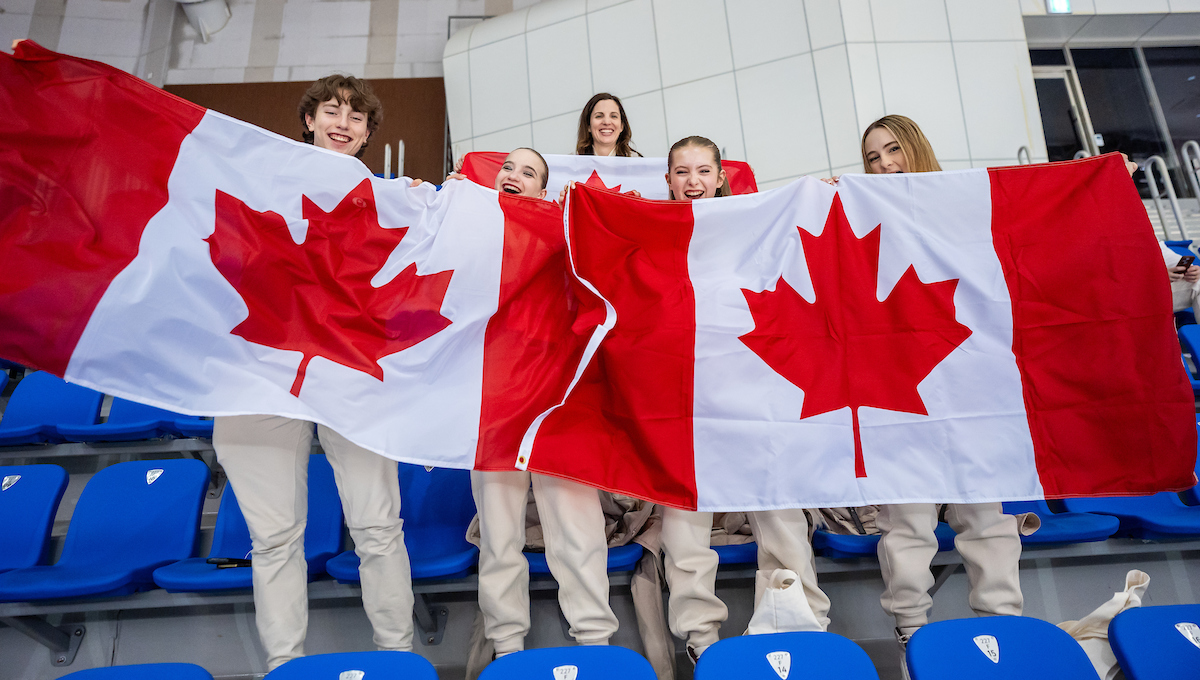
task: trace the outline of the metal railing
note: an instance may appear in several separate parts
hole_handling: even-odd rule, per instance
[[[1017,163],[1020,165],[1026,165],[1031,164],[1031,159],[1030,152],[1027,146],[1023,145],[1017,149]]]
[[[397,141],[396,168],[396,173],[392,174],[392,161],[393,157],[391,144],[385,144],[384,151],[384,178],[389,179],[404,176],[405,148],[403,139]]]
[[[1166,163],[1161,156],[1155,155],[1146,159],[1142,168],[1149,185],[1150,193],[1163,228],[1164,235],[1169,237],[1159,189],[1154,176],[1154,168],[1158,169],[1161,176],[1167,197],[1178,226],[1182,239],[1187,240],[1191,238],[1187,233],[1182,212],[1174,186]]]
[[[1182,145],[1180,153],[1184,174],[1187,179],[1192,190],[1193,196],[1200,202],[1200,144],[1195,140],[1189,140]]]
[[[1074,154],[1073,158],[1076,160],[1093,156],[1088,150],[1084,149],[1080,149]]]

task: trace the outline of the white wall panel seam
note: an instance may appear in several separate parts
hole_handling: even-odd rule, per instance
[[[670,129],[665,94],[667,88],[663,86],[664,81],[662,71],[662,62],[659,47],[657,27],[657,9],[653,0],[651,0],[651,8],[652,30],[655,37],[655,50],[659,76],[659,93],[662,104],[664,129],[667,133],[667,141],[668,155],[670,146],[674,143],[670,139],[669,133]]]
[[[877,36],[876,28],[874,24],[873,13],[873,0],[868,0],[867,6],[868,10],[868,17],[871,24],[872,34],[873,40],[871,41],[875,54],[877,71],[880,77],[879,81],[881,101],[885,115],[888,110],[886,99],[886,91],[883,85],[883,70],[879,59],[878,42],[874,40]]]
[[[590,29],[589,19],[591,12],[587,10],[587,7],[585,3],[585,10],[583,14],[587,57],[589,62],[588,66],[588,70],[590,90],[595,94],[596,90],[594,76],[594,66],[591,60]],[[534,114],[531,108],[531,117]]]
[[[735,99],[739,122],[739,130],[743,146],[743,160],[750,162],[745,135],[745,123],[742,111],[740,99],[740,92],[738,88],[738,78],[734,54],[733,40],[730,28],[729,14],[728,9],[728,0],[724,0],[722,4],[726,22],[726,30],[729,46],[731,58],[731,65],[734,66],[732,75],[733,79]]]
[[[849,50],[845,46],[849,43],[846,39],[845,19],[840,0],[839,3],[839,18],[841,19],[843,43],[840,45],[843,47],[847,64],[847,70],[850,89],[851,102],[854,113],[854,119],[857,123],[859,116],[857,109],[857,97],[855,96],[854,79],[854,72],[850,61]],[[830,153],[830,175],[833,175],[832,157]],[[827,152],[828,150],[828,136],[826,136]],[[815,55],[814,57],[814,68],[815,66]]]
[[[810,53],[810,62],[812,66],[814,81],[814,85],[817,98],[817,108],[820,116],[822,133],[823,140],[826,152],[827,161],[831,176],[832,162],[832,155],[829,146],[829,137],[825,121],[824,112],[821,95],[821,79],[816,66],[816,60]],[[801,3],[801,9],[804,17],[805,25],[805,29],[810,49],[813,44],[811,25],[807,13],[807,3]]]
[[[522,37],[523,37],[526,60],[527,95],[529,110],[529,119],[526,124],[530,126],[530,146],[535,146],[532,133],[533,103],[532,95],[533,87],[532,78],[530,68],[530,59],[528,39],[529,31],[528,25],[529,11],[526,7]]]
[[[948,33],[950,36],[950,49],[955,77],[956,86],[964,128],[963,128],[968,158],[972,157],[970,136],[969,132],[970,128],[966,113],[965,104],[963,100],[963,95],[962,76],[958,68],[957,61],[957,55],[954,49],[955,40],[952,27],[949,20],[950,11],[948,5],[948,0],[943,0],[943,4],[945,12]]]

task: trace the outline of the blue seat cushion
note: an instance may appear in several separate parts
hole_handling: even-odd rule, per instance
[[[865,535],[837,534],[817,529],[813,537],[813,546],[821,555],[832,558],[856,558],[876,555],[880,534]],[[954,549],[954,539],[956,534],[947,523],[940,522],[935,529],[935,535],[938,541],[938,551],[944,551]]]
[[[154,569],[167,563],[163,563],[137,569],[103,563],[41,566],[36,566],[10,571],[0,575],[0,601],[6,602],[120,596],[155,587],[152,577]]]
[[[175,420],[174,425],[177,431],[182,435],[186,437],[212,438],[214,420],[205,420],[198,418],[181,418]]]
[[[1109,623],[1108,634],[1113,652],[1127,678],[1131,680],[1146,680],[1162,678],[1194,678],[1200,675],[1200,650],[1184,632],[1174,626],[1185,622],[1200,626],[1200,605],[1185,604],[1134,608],[1120,613]]]
[[[1185,506],[1175,493],[1162,492],[1151,496],[1135,497],[1079,498],[1062,500],[1063,507],[1070,512],[1086,512],[1111,515],[1118,518],[1120,524],[1119,535],[1149,540],[1176,540],[1200,535],[1200,508]]]
[[[611,572],[628,571],[633,569],[645,550],[640,544],[632,543],[626,545],[608,548],[607,571]],[[551,574],[546,558],[545,553],[525,552],[524,554],[529,563],[529,573],[534,574]]]
[[[146,664],[104,667],[83,670],[63,676],[61,680],[212,680],[213,676],[200,666],[184,663],[159,663],[154,664]]]
[[[57,431],[62,438],[68,441],[86,442],[97,441],[133,441],[157,438],[177,433],[173,422],[166,420],[150,420],[137,422],[105,423],[92,425],[58,426]]]
[[[409,548],[409,556],[413,579],[448,579],[466,576],[478,560],[478,548],[459,537],[460,545],[448,550],[432,551],[420,548],[422,541],[420,535],[413,536],[413,532],[406,532],[406,544]],[[354,550],[348,550],[328,560],[325,565],[325,571],[341,583],[358,583],[360,579],[359,575],[360,559]]]
[[[14,446],[19,445],[62,442],[62,440],[53,426],[45,425],[29,425],[25,426],[9,428],[0,433],[0,446]]]
[[[719,559],[719,564],[757,564],[757,543],[752,541],[747,543],[711,546],[718,555]]]
[[[1113,516],[1074,512],[1060,513],[1053,513],[1044,501],[1003,502],[1004,512],[1010,514],[1035,513],[1041,521],[1041,527],[1033,534],[1021,537],[1022,544],[1028,546],[1046,546],[1106,540],[1118,531],[1120,524],[1119,520]]]

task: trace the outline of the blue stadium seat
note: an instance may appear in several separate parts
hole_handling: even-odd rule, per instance
[[[213,427],[214,421],[211,419],[206,419],[196,416],[184,416],[176,419],[174,423],[175,427],[182,437],[193,437],[211,439],[213,435]]]
[[[738,564],[757,564],[757,546],[756,542],[752,541],[747,543],[711,546],[714,551],[718,554],[719,560],[719,564],[723,565],[727,564],[731,565]]]
[[[100,441],[135,441],[176,435],[180,433],[175,426],[175,420],[184,416],[171,411],[119,398],[113,398],[107,422],[89,425],[59,425],[56,429],[59,435],[67,441],[83,442]]]
[[[321,678],[336,680],[340,678],[360,677],[364,680],[437,680],[438,676],[432,664],[421,656],[412,652],[392,651],[366,651],[361,652],[337,653],[314,655],[297,658],[287,662],[268,673],[263,680],[311,680]],[[347,673],[351,671],[361,671],[362,675]]]
[[[1190,249],[1193,240],[1168,240],[1163,243],[1169,248],[1181,256],[1187,256],[1196,255]]]
[[[816,530],[813,536],[813,545],[814,551],[823,556],[836,559],[843,558],[858,558],[876,555],[880,535],[852,535],[831,533],[823,530]],[[953,550],[956,533],[946,522],[939,522],[935,530],[935,534],[938,540],[938,551]]]
[[[200,514],[210,475],[207,465],[195,459],[121,462],[97,472],[86,485],[76,505],[64,543],[61,558],[52,566],[36,566],[13,570],[0,575],[0,601],[22,601],[123,595],[154,587],[152,574],[157,567],[195,555]]]
[[[401,497],[401,516],[404,520],[405,543],[409,553],[413,579],[454,578],[465,576],[478,560],[478,548],[465,540],[466,531],[475,513],[469,471],[437,468],[427,471],[423,466],[400,463],[399,470]],[[329,574],[342,583],[359,583],[359,558],[352,549],[334,557],[325,566]]]
[[[1120,613],[1109,624],[1108,635],[1112,650],[1127,680],[1143,680],[1200,678],[1200,604],[1176,605],[1133,608]]]
[[[607,680],[614,677],[623,680],[655,680],[656,676],[650,663],[641,655],[629,649],[613,645],[609,646],[577,646],[533,649],[510,654],[491,662],[479,676],[479,680],[529,680],[533,678],[544,680],[558,680],[557,667],[572,666],[578,670],[573,676],[579,680]]]
[[[9,381],[9,376],[6,370],[0,370],[0,393],[4,390],[7,385]]]
[[[1033,618],[1014,616],[995,616],[934,622],[921,627],[908,642],[906,656],[908,668],[912,680],[960,680],[965,677],[974,680],[1097,680],[1096,672],[1081,646],[1065,632],[1050,623]]]
[[[1194,395],[1200,395],[1200,379],[1197,378],[1187,366],[1186,359],[1183,360],[1185,371],[1188,378],[1190,385],[1193,390]],[[1181,359],[1183,359],[1183,355],[1181,355]]]
[[[1042,501],[1030,501],[1008,502],[1002,503],[1005,514],[1035,513],[1041,521],[1041,527],[1033,534],[1021,537],[1023,546],[1049,546],[1105,540],[1118,531],[1120,523],[1115,517],[1085,513],[1053,513],[1046,502]]]
[[[78,671],[61,677],[61,680],[212,680],[213,676],[200,666],[186,663],[162,663],[104,667]]]
[[[61,425],[94,425],[99,416],[103,395],[87,388],[70,384],[47,372],[39,371],[28,374],[20,381],[10,397],[0,424],[0,446],[7,446],[62,441],[55,427]]]
[[[630,571],[635,568],[644,552],[643,548],[640,544],[631,543],[609,548],[607,559],[607,571],[612,572]],[[551,574],[545,553],[541,552],[532,552],[526,551],[524,554],[529,564],[529,574]]]
[[[1194,324],[1181,326],[1178,330],[1178,335],[1184,350],[1192,356],[1194,363],[1200,362],[1200,325]]]
[[[828,632],[790,632],[784,633],[739,636],[723,639],[709,647],[698,660],[693,676],[695,680],[723,680],[727,678],[738,678],[742,680],[777,680],[781,677],[806,678],[836,678],[840,680],[878,680],[878,675],[870,658],[863,649],[845,637]]]
[[[214,531],[212,547],[207,558],[190,558],[161,567],[155,571],[153,577],[156,584],[170,592],[196,592],[252,588],[252,573],[250,568],[222,568],[207,562],[208,558],[250,558],[251,537],[232,485],[227,485],[223,494]],[[324,573],[327,562],[341,550],[343,514],[332,469],[324,455],[310,455],[308,473],[308,517],[305,532],[305,555],[310,581]]]
[[[1067,512],[1081,512],[1115,516],[1119,521],[1119,531],[1114,535],[1131,537],[1146,540],[1176,540],[1200,536],[1200,508],[1185,505],[1175,493],[1163,492],[1149,496],[1125,497],[1083,498],[1064,499],[1058,502]]]
[[[68,476],[64,469],[57,465],[0,466],[0,547],[0,573],[22,568],[45,564],[53,523],[59,503],[68,483]]]

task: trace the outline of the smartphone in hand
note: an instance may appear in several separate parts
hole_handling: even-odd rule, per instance
[[[1182,267],[1185,269],[1191,266],[1194,262],[1196,258],[1195,256],[1189,256],[1182,256],[1176,266],[1178,267]]]

